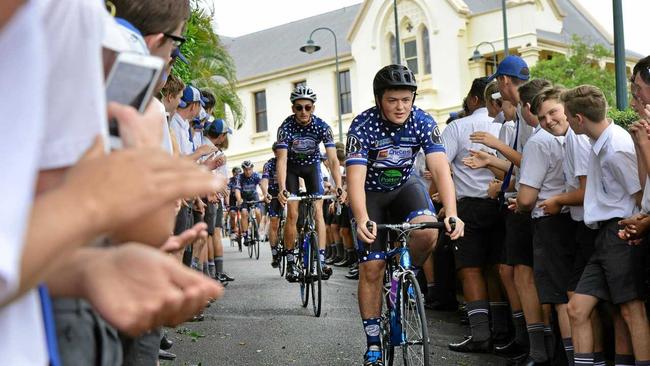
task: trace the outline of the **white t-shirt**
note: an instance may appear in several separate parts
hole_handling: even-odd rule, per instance
[[[532,218],[536,218],[546,216],[542,209],[537,207],[540,202],[564,192],[565,186],[565,182],[562,162],[564,153],[563,147],[564,141],[564,136],[554,136],[549,133],[538,126],[526,144],[523,151],[521,166],[521,176],[519,182],[520,185],[525,185],[539,190],[535,206],[531,213]],[[566,212],[569,208],[563,207],[561,211]]]
[[[190,127],[188,122],[180,116],[177,112],[172,118],[170,125],[179,145],[181,155],[190,155],[194,152],[194,148],[193,144],[190,140]]]
[[[447,158],[451,165],[453,172],[453,179],[456,191],[457,198],[460,199],[467,197],[478,198],[487,198],[487,189],[489,184],[494,178],[494,174],[488,169],[473,169],[465,165],[461,160],[470,155],[470,150],[483,150],[489,153],[494,153],[493,149],[488,148],[482,144],[474,143],[469,138],[472,133],[480,131],[484,131],[493,134],[497,133],[499,126],[491,121],[494,121],[488,114],[487,108],[479,108],[470,115],[453,121],[443,130],[442,137]]]
[[[584,202],[584,223],[594,228],[598,222],[616,218],[627,218],[638,212],[634,195],[641,190],[640,183],[638,179],[638,168],[634,144],[630,135],[627,131],[610,121],[610,124],[593,144],[590,153]]]
[[[591,148],[591,143],[586,135],[576,135],[573,130],[569,128],[565,137],[564,149],[565,153],[565,158],[563,161],[563,170],[566,181],[565,188],[566,192],[571,192],[580,188],[579,176],[587,176],[589,157],[589,152]],[[583,221],[584,209],[582,205],[578,206],[569,206],[570,215],[574,221]]]
[[[48,58],[45,52],[45,36],[41,16],[45,3],[38,1],[27,1],[15,14],[0,32],[0,49],[10,51],[10,57],[0,57],[0,145],[0,163],[5,179],[0,179],[0,190],[3,194],[2,217],[0,224],[0,301],[4,301],[15,293],[20,280],[20,264],[24,243],[24,235],[32,201],[40,151],[39,140],[44,128],[46,103],[45,84]],[[48,360],[40,302],[37,290],[32,290],[10,304],[0,308],[0,327],[4,335],[0,338],[0,365],[46,365]]]

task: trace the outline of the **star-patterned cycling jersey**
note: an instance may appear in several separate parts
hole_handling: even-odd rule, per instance
[[[288,149],[288,156],[287,160],[289,165],[306,166],[312,166],[320,164],[320,152],[319,145],[322,141],[326,148],[334,148],[335,144],[332,131],[328,124],[313,114],[310,124],[302,126],[295,120],[295,115],[291,115],[285,119],[278,129],[277,136],[277,149]]]
[[[279,192],[279,188],[277,180],[277,170],[276,159],[277,158],[273,157],[266,162],[263,168],[263,172],[262,179],[268,179],[269,183],[268,184],[268,191],[270,195],[275,195]]]
[[[239,175],[237,175],[230,178],[229,178],[227,186],[228,190],[232,193],[234,193],[235,190],[238,186],[239,188]]]
[[[346,166],[357,165],[367,165],[365,184],[365,190],[371,192],[388,192],[396,189],[407,182],[412,172],[416,155],[422,149],[427,154],[438,152],[445,152],[437,125],[432,116],[417,107],[413,106],[409,117],[403,125],[396,125],[382,119],[378,107],[373,107],[363,112],[354,119],[348,132],[346,148]]]
[[[242,173],[238,176],[239,186],[236,188],[240,190],[242,198],[249,201],[258,200],[257,190],[256,189],[259,184],[261,180],[260,176],[257,172],[253,172],[248,178]]]

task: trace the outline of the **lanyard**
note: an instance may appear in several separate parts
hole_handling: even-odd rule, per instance
[[[501,188],[500,193],[501,191],[501,195],[503,195],[509,186],[513,172],[514,167],[514,163],[511,163],[510,167],[507,173],[504,178]],[[515,137],[512,148],[513,148],[516,152],[517,148],[519,133],[519,126],[520,124],[519,115],[516,115],[516,126]]]
[[[42,312],[46,337],[47,347],[50,359],[50,366],[61,366],[61,362],[59,357],[55,323],[52,303],[46,285],[39,285],[38,289],[41,302]]]

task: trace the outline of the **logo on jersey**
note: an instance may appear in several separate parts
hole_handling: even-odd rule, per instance
[[[435,144],[442,144],[441,133],[441,132],[437,125],[435,125],[432,130],[431,133],[431,141]]]
[[[411,148],[399,147],[401,148],[394,148],[384,149],[379,151],[377,156],[377,160],[388,160],[396,163],[404,159],[408,159],[412,157],[412,152]]]
[[[358,153],[362,150],[362,146],[361,143],[357,137],[353,135],[348,135],[347,139],[347,143],[346,150],[349,155]]]
[[[301,138],[296,138],[292,143],[292,151],[300,155],[308,155],[313,154],[316,150],[317,146],[315,141],[311,139]]]
[[[288,135],[287,131],[281,128],[281,129],[278,130],[278,135],[277,137],[279,142],[285,142],[286,138],[287,140]]]
[[[386,170],[381,173],[378,180],[381,185],[386,188],[392,188],[397,186],[401,182],[402,178],[402,174],[399,170],[395,170],[391,169],[392,170]]]
[[[334,140],[333,135],[333,133],[330,127],[327,127],[327,128],[324,135],[324,141],[329,142]]]

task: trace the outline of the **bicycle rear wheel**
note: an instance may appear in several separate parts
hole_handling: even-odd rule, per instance
[[[428,331],[423,300],[418,283],[413,273],[409,271],[403,275],[400,282],[399,295],[400,320],[404,342],[401,347],[405,366],[428,366],[430,361],[430,348]]]
[[[321,313],[322,297],[322,265],[320,259],[318,248],[318,238],[316,232],[312,232],[308,234],[310,239],[309,246],[311,248],[309,272],[311,279],[310,283],[313,312],[316,317],[319,317]]]

